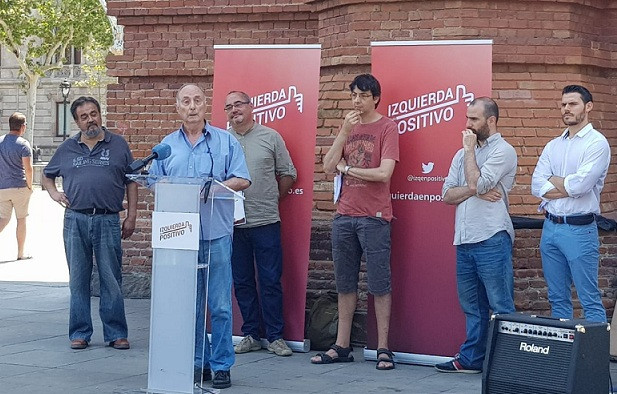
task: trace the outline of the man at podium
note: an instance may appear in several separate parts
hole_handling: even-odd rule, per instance
[[[198,257],[198,263],[201,267],[210,261],[207,288],[205,269],[198,269],[197,284],[194,380],[198,382],[212,380],[214,388],[223,389],[231,386],[230,370],[235,361],[235,355],[232,340],[232,307],[231,294],[232,280],[231,261],[233,222],[233,208],[230,219],[228,209],[209,210],[210,204],[206,204],[207,192],[200,208],[200,243]],[[205,93],[197,85],[189,84],[180,88],[177,94],[176,109],[182,121],[180,128],[167,136],[162,141],[171,147],[171,154],[167,159],[156,161],[150,169],[150,174],[155,175],[204,178],[209,177],[220,181],[234,191],[240,191],[250,186],[250,178],[242,148],[238,142],[230,133],[210,125],[206,120],[206,106]],[[206,300],[210,311],[212,326],[212,336],[211,347],[204,329]]]

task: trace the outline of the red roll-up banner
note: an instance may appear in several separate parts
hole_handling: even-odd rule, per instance
[[[212,112],[212,124],[227,129],[227,118],[224,109],[226,95],[233,90],[246,92],[251,98],[254,108],[253,114],[257,122],[276,130],[282,135],[299,175],[289,195],[281,200],[280,207],[283,254],[283,308],[285,324],[284,338],[289,341],[304,341],[304,326],[313,197],[314,157],[316,136],[320,65],[320,45],[280,45],[242,46],[215,46],[215,55]],[[234,335],[241,335],[242,318],[234,300]]]
[[[378,109],[384,115],[394,120],[398,126],[400,146],[400,161],[396,166],[391,185],[391,195],[395,219],[392,223],[392,312],[389,342],[392,351],[421,355],[453,356],[465,338],[465,321],[457,297],[455,248],[453,244],[454,224],[454,207],[442,203],[441,190],[453,156],[462,146],[461,130],[465,129],[467,104],[476,97],[491,95],[492,68],[492,41],[488,40],[468,41],[372,42],[372,72],[381,83],[382,99]],[[368,349],[375,349],[377,344],[376,328],[371,300],[369,307]]]

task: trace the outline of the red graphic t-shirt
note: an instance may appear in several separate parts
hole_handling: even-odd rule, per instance
[[[359,124],[355,125],[346,142],[343,151],[343,156],[349,166],[361,168],[375,168],[379,167],[383,159],[391,159],[399,162],[399,151],[398,132],[395,122],[383,116],[378,121],[368,124]],[[371,182],[344,175],[342,188],[337,213],[349,216],[364,216],[379,217],[389,221],[393,218],[390,192],[390,179],[386,182]]]

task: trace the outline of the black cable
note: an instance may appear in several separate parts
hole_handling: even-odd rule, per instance
[[[207,146],[207,153],[209,154],[211,161],[211,166],[209,175],[209,179],[213,177],[213,168],[214,162],[213,157],[208,140],[207,139],[205,128],[204,128],[203,132],[205,141]]]
[[[207,139],[206,131],[204,127],[203,133],[204,137],[204,138],[207,148],[207,152],[210,158],[211,162],[211,166],[210,171],[208,177],[210,178],[208,182],[204,183],[201,192],[202,193],[206,192],[206,188],[208,188],[207,192],[209,192],[209,188],[213,177],[213,170],[214,162],[213,157],[209,143]],[[204,194],[204,204],[207,199],[207,194]]]
[[[200,194],[204,196],[204,204],[206,203],[208,196],[210,187],[212,183],[213,175],[213,170],[214,162],[213,157],[209,143],[207,137],[206,130],[206,126],[202,131],[207,148],[207,152],[209,156],[211,161],[211,165],[210,170],[208,177],[209,177],[208,181],[203,184]],[[203,223],[200,223],[200,239],[203,238]]]

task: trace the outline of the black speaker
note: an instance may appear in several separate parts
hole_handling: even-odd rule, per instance
[[[482,386],[482,394],[605,394],[609,392],[609,334],[610,326],[606,323],[595,323],[580,319],[558,319],[518,313],[493,315],[490,322],[486,354],[483,367]]]

